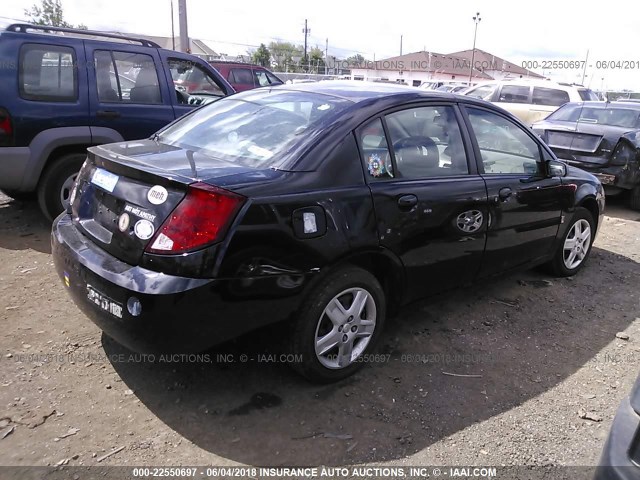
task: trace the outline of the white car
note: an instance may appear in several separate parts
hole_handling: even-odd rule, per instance
[[[496,104],[518,117],[526,124],[530,125],[545,118],[565,103],[573,102],[599,100],[597,95],[591,90],[583,86],[541,80],[537,81],[518,79],[520,80],[507,80],[482,83],[461,93],[465,95],[483,99]]]

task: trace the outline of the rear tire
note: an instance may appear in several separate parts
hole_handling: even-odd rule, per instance
[[[631,209],[636,210],[640,210],[640,186],[637,186],[629,192],[629,205]]]
[[[73,184],[82,164],[86,158],[86,154],[82,153],[74,153],[62,156],[52,161],[45,170],[40,180],[38,187],[38,201],[41,211],[48,220],[51,221],[66,209]]]
[[[343,267],[329,275],[309,293],[296,315],[291,338],[291,351],[296,359],[290,366],[313,382],[328,383],[341,380],[351,375],[363,366],[362,357],[374,349],[384,325],[386,310],[385,293],[376,278],[368,271],[355,267]]]
[[[596,231],[593,215],[586,208],[578,207],[575,212],[571,220],[571,224],[567,229],[549,265],[553,274],[560,277],[573,276],[580,270],[587,260],[590,254]]]

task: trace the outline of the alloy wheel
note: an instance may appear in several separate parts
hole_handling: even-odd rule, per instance
[[[565,240],[563,248],[563,256],[564,264],[568,270],[572,270],[578,267],[584,260],[589,250],[591,239],[591,228],[589,222],[584,219],[580,219],[572,226]]]

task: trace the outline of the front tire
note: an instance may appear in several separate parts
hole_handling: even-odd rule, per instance
[[[572,218],[571,223],[558,247],[553,259],[550,264],[552,271],[556,276],[563,277],[575,275],[582,267],[587,260],[590,253],[596,232],[595,223],[593,216],[586,208],[578,207],[575,212]]]
[[[54,160],[47,167],[40,180],[38,188],[38,201],[41,211],[50,222],[66,209],[75,179],[86,157],[85,153],[74,153],[62,156]]]
[[[290,365],[309,380],[320,383],[326,383],[338,381],[355,373],[363,365],[362,356],[372,351],[378,340],[385,321],[386,304],[384,292],[377,279],[368,271],[355,267],[343,267],[329,275],[310,292],[297,314],[291,338],[292,353],[296,356],[296,362]]]
[[[636,210],[640,210],[640,186],[637,186],[629,192],[629,205],[631,209]]]

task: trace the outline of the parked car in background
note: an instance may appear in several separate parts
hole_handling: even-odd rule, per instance
[[[435,91],[441,91],[453,93],[459,93],[469,88],[468,84],[463,84],[458,83],[454,84],[446,84],[436,88]]]
[[[629,191],[629,202],[632,209],[640,210],[640,103],[630,102],[579,102],[566,104],[544,120],[533,125],[533,129],[551,148],[559,159],[593,173],[598,177],[610,195]]]
[[[575,275],[587,260],[604,208],[603,188],[594,176],[558,161],[532,130],[501,109],[473,98],[382,83],[330,81],[252,90],[222,99],[185,116],[147,140],[92,147],[77,181],[69,211],[53,224],[52,249],[57,272],[78,307],[108,335],[135,351],[198,351],[262,326],[283,320],[282,333],[290,338],[295,368],[310,379],[323,382],[339,380],[357,371],[380,337],[387,313],[403,304],[460,285],[543,263],[559,276]]]
[[[600,461],[593,480],[635,480],[640,478],[640,376],[636,381],[628,397],[624,399],[618,409],[605,444]]]
[[[233,88],[207,63],[194,56],[160,48],[148,40],[92,31],[22,24],[13,24],[0,33],[0,64],[14,67],[0,69],[0,84],[2,88],[0,99],[0,189],[14,198],[37,192],[40,208],[47,218],[52,219],[62,212],[68,202],[77,173],[85,159],[87,146],[144,138],[201,104],[235,92]],[[191,97],[186,91],[177,91],[172,79],[186,73],[198,71],[214,88]]]
[[[244,91],[259,87],[280,85],[284,83],[283,81],[270,71],[262,66],[238,62],[215,61],[211,61],[210,64],[217,69],[224,78],[233,86],[236,91]]]
[[[496,104],[515,115],[527,125],[531,125],[535,122],[543,119],[562,105],[569,102],[586,101],[597,101],[598,97],[593,91],[582,86],[539,80],[521,80],[507,80],[482,83],[463,92],[464,95],[489,101]]]

